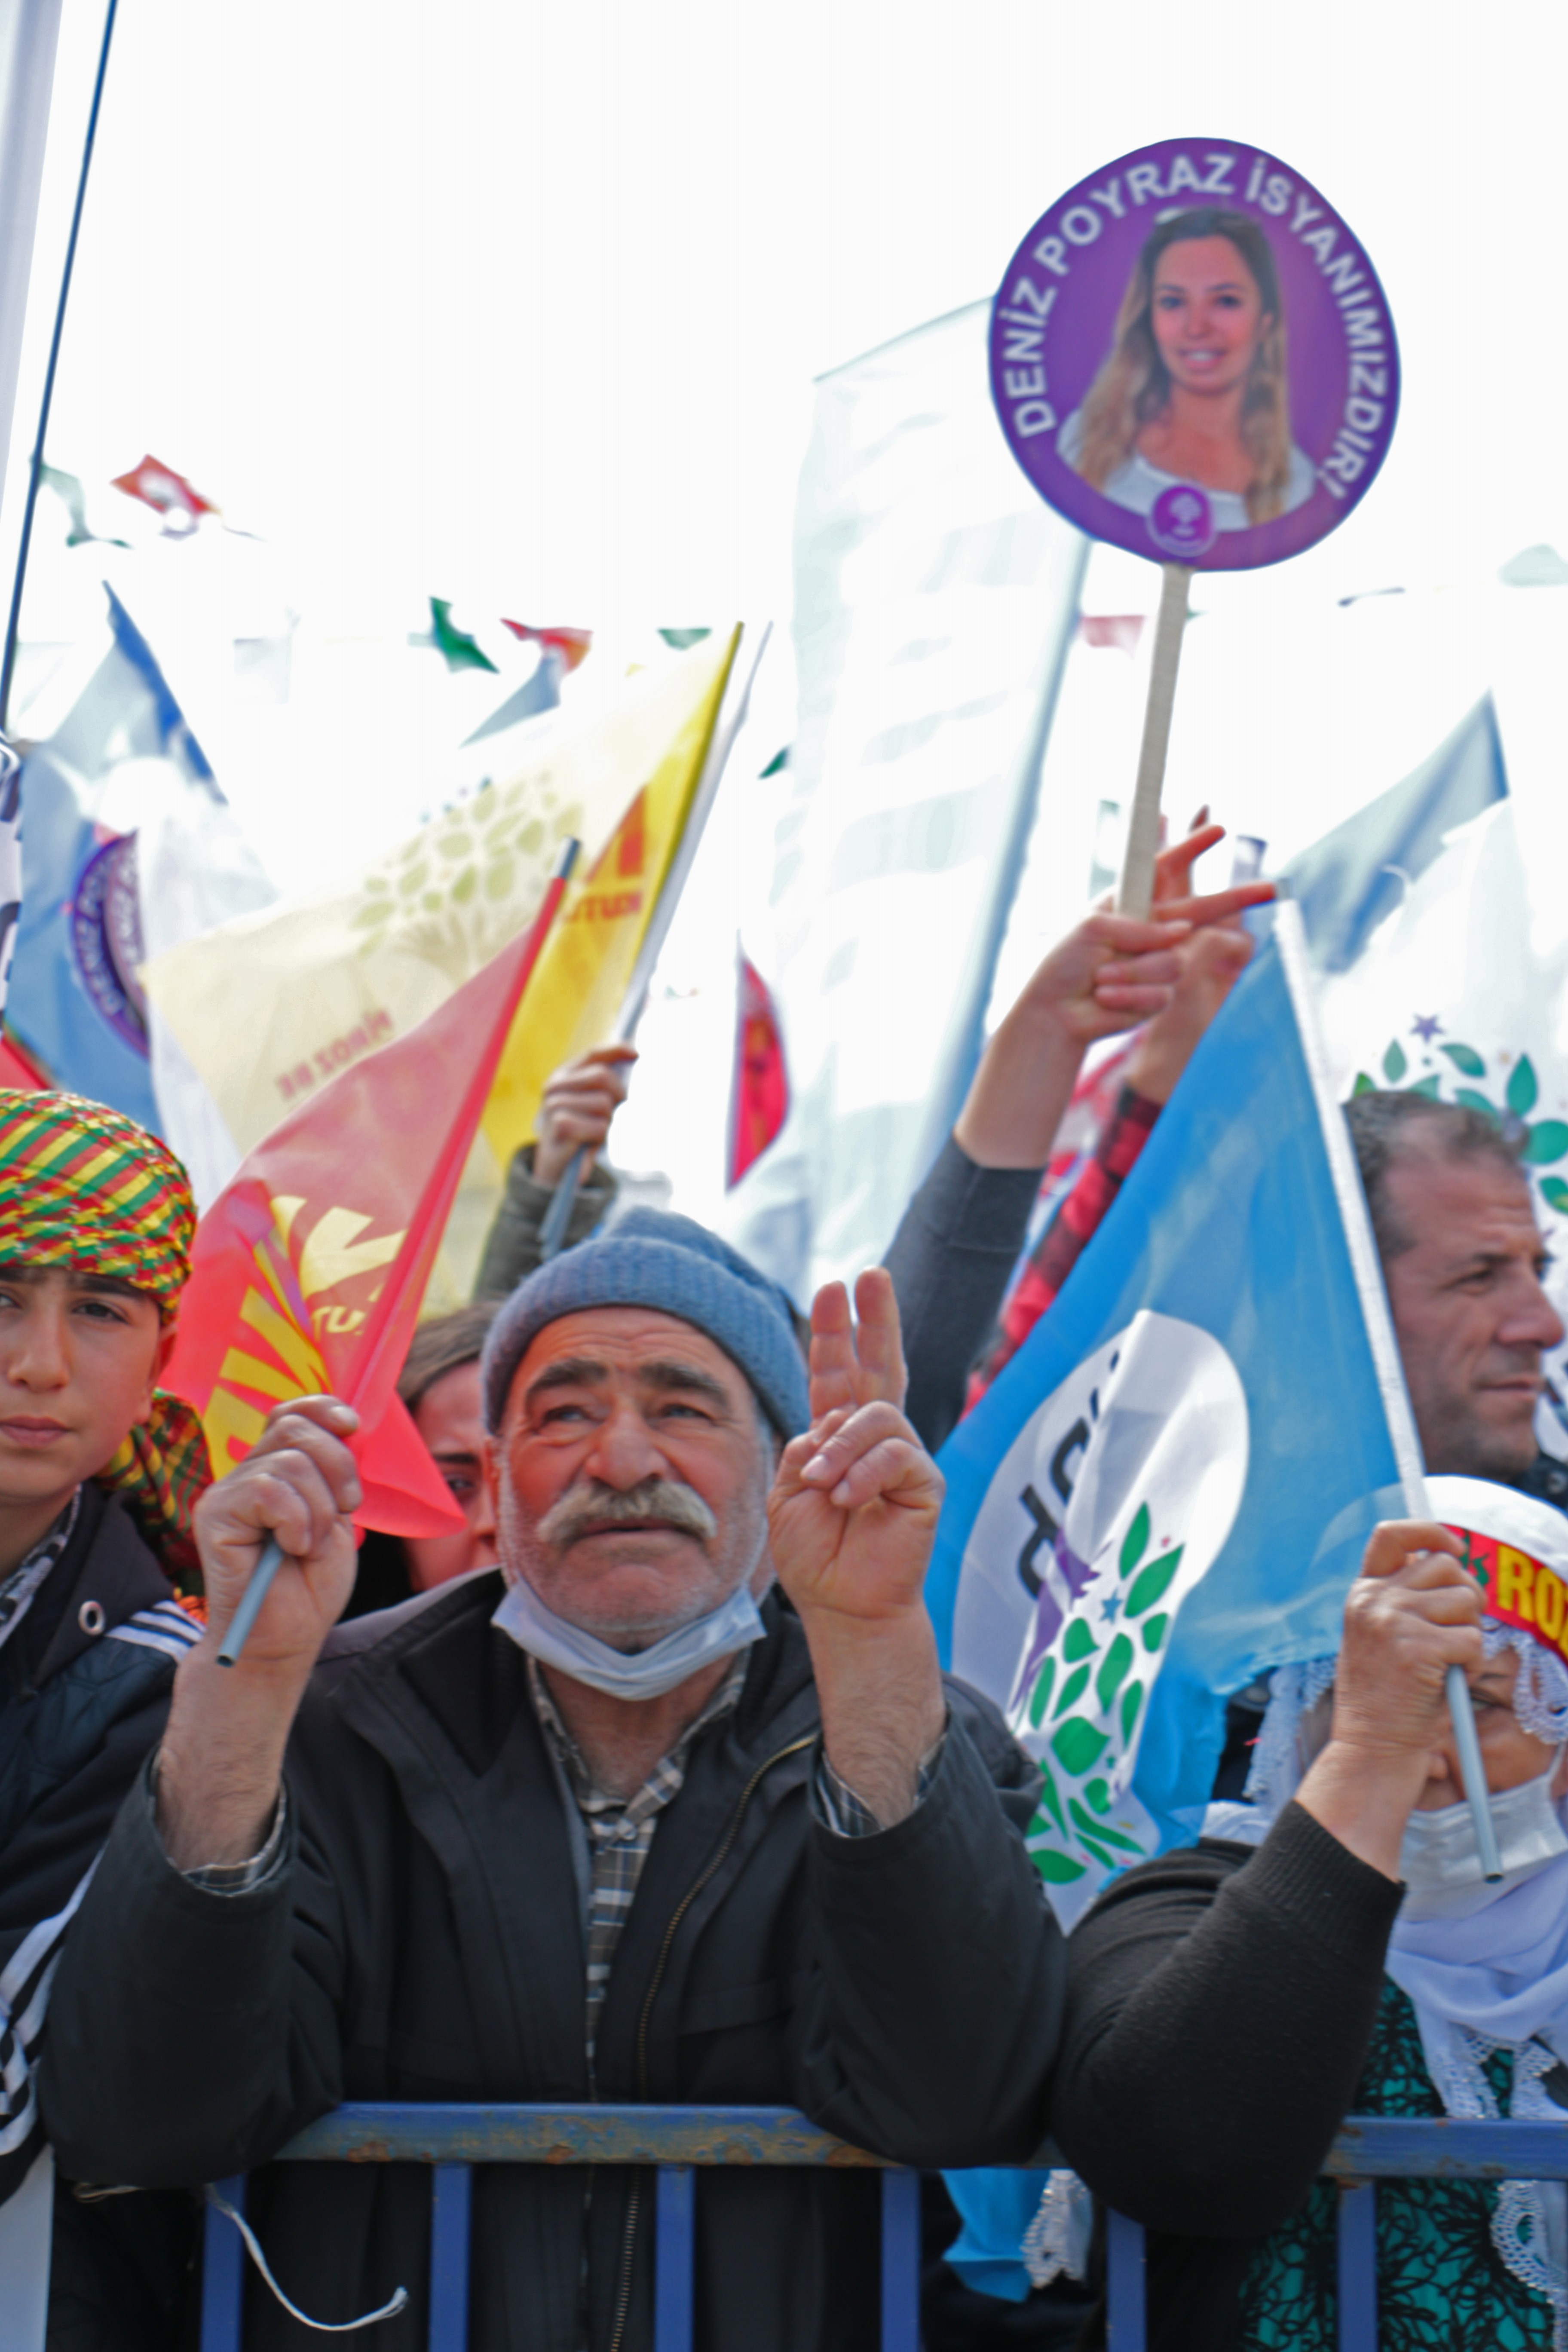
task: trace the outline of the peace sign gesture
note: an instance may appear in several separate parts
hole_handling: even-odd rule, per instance
[[[814,1427],[831,1412],[885,1400],[901,1411],[907,1384],[899,1317],[890,1276],[881,1267],[863,1273],[856,1286],[857,1327],[843,1283],[826,1285],[814,1300],[811,1320],[809,1407]]]
[[[921,1588],[942,1495],[942,1476],[900,1410],[906,1381],[897,1306],[889,1276],[880,1268],[863,1273],[856,1286],[857,1325],[842,1284],[826,1285],[813,1302],[810,1362],[811,1430],[785,1449],[769,1506],[772,1554],[780,1580],[799,1611],[829,1610],[858,1620],[878,1619],[921,1603]]]
[[[826,1753],[835,1769],[884,1827],[902,1820],[915,1804],[918,1771],[942,1737],[946,1709],[922,1588],[943,1495],[942,1475],[900,1410],[906,1381],[897,1305],[890,1276],[876,1268],[856,1284],[857,1324],[842,1284],[827,1285],[813,1303],[810,1361],[811,1430],[784,1449],[768,1507],[771,1554],[778,1578],[800,1616],[811,1651]]]

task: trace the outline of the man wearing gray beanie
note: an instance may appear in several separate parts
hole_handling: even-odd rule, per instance
[[[1041,1784],[987,1702],[941,1675],[922,1593],[942,1481],[901,1411],[904,1370],[891,1282],[880,1270],[816,1297],[807,1381],[787,1299],[722,1241],[683,1218],[640,1210],[526,1278],[496,1316],[481,1365],[500,1563],[324,1637],[353,1580],[352,1414],[330,1399],[279,1409],[252,1456],[209,1494],[197,1516],[211,1624],[179,1677],[158,1769],[123,1812],[81,1908],[57,1985],[43,2097],[49,2137],[78,2178],[176,2182],[260,2167],[249,2209],[272,2269],[311,2318],[342,2323],[410,2290],[409,2342],[424,2339],[426,2185],[416,2168],[269,2165],[300,2126],[343,2098],[785,2105],[898,2163],[935,2167],[1025,2159],[1039,2143],[1060,2011],[1063,1950],[1021,1842]],[[860,2352],[878,2338],[879,2189],[871,2172],[713,2168],[700,2179],[695,2285],[698,2352]],[[469,2343],[475,2352],[648,2352],[652,2336],[652,2184],[634,2170],[498,2166],[475,2194]],[[213,1654],[270,1530],[287,1555],[238,1665],[220,1675]],[[247,2320],[250,2352],[294,2341],[291,2324],[258,2288]]]

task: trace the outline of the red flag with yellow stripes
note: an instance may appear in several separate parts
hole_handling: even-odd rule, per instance
[[[166,1385],[193,1402],[203,1420],[215,1475],[222,1475],[249,1452],[273,1406],[290,1398],[328,1391],[354,1405],[362,1423],[353,1444],[365,1496],[357,1521],[401,1537],[450,1532],[456,1517],[446,1486],[394,1390],[458,1185],[508,1036],[565,887],[561,877],[551,883],[535,923],[413,1031],[343,1070],[265,1138],[200,1222]]]

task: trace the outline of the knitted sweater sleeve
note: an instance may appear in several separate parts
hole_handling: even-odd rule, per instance
[[[1008,1278],[1023,1244],[1041,1171],[982,1169],[950,1138],[905,1213],[886,1259],[898,1299],[909,1378],[906,1411],[923,1441],[934,1453],[962,1416],[966,1376],[993,1326]]]
[[[1258,1850],[1215,1843],[1164,1856],[1121,1879],[1079,1926],[1070,1941],[1068,2006],[1051,2119],[1053,2134],[1072,2168],[1113,2207],[1158,2230],[1214,2238],[1256,2238],[1279,2224],[1304,2199],[1354,2094],[1375,2019],[1386,1948],[1403,1888],[1357,1859],[1300,1807],[1289,1805]]]
[[[553,1189],[540,1182],[532,1173],[534,1146],[523,1146],[512,1159],[502,1199],[485,1244],[474,1290],[475,1300],[503,1299],[540,1265],[540,1234],[553,1197]],[[618,1189],[612,1171],[599,1160],[580,1186],[568,1223],[563,1246],[571,1247],[586,1238],[606,1215]]]

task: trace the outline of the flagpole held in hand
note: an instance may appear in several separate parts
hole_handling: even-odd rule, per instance
[[[561,1249],[581,1185],[586,1157],[586,1147],[581,1145],[576,1148],[559,1179],[548,1210],[540,1230],[541,1263],[550,1261]]]
[[[1188,607],[1192,569],[1169,561],[1162,566],[1162,590],[1153,643],[1138,770],[1116,900],[1116,912],[1144,919],[1151,912],[1155,859],[1158,851],[1161,801],[1176,683]]]
[[[1288,898],[1278,907],[1273,928],[1318,1105],[1322,1134],[1407,1515],[1417,1521],[1432,1518],[1422,1454],[1366,1200],[1351,1147],[1348,1129],[1333,1093],[1316,1020],[1300,906]],[[1502,1874],[1469,1687],[1461,1668],[1447,1669],[1446,1689],[1466,1796],[1472,1816],[1484,1879],[1494,1884]]]
[[[472,1139],[510,1026],[559,909],[581,845],[573,837],[563,839],[518,970],[510,1006],[472,1076],[455,1131],[463,1142],[442,1182],[429,1189],[418,1205],[408,1238],[417,1245],[399,1256],[399,1267],[417,1271],[417,1286],[422,1291],[435,1247],[450,1208],[461,1159]],[[394,1328],[401,1328],[398,1312],[405,1294],[394,1279],[379,1294],[343,1398],[356,1408],[375,1379]],[[230,1667],[237,1664],[285,1556],[275,1538],[268,1538],[218,1652],[219,1664]],[[275,1234],[257,1237],[273,1256],[283,1296],[289,1296],[297,1327],[302,1333],[310,1328],[308,1307],[295,1283],[286,1252],[279,1254]]]
[[[1452,1664],[1446,1672],[1446,1690],[1465,1793],[1471,1812],[1483,1875],[1487,1883],[1499,1883],[1503,1874],[1489,1804],[1489,1796],[1479,1745],[1470,1689],[1462,1668]]]
[[[268,1538],[249,1581],[240,1600],[218,1653],[218,1663],[225,1666],[236,1665],[284,1557],[276,1537]]]

